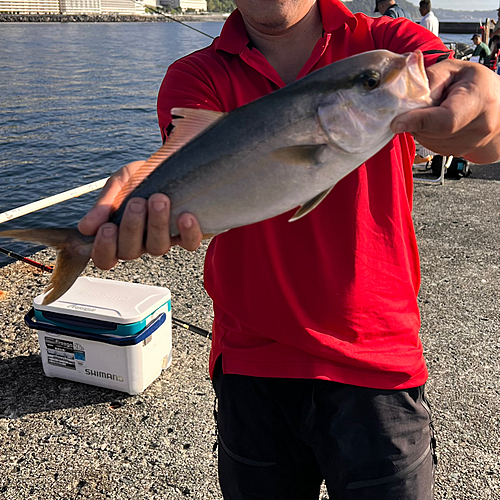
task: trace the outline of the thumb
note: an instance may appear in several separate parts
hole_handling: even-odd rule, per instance
[[[456,131],[457,117],[448,108],[442,107],[432,107],[430,108],[418,109],[409,111],[395,118],[391,124],[391,130],[395,133],[409,132],[415,135],[430,137],[447,137]]]

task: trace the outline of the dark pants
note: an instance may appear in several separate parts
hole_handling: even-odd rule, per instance
[[[318,499],[321,482],[325,480],[331,500],[433,500],[435,458],[433,433],[429,409],[425,399],[423,386],[406,390],[378,390],[347,385],[321,380],[275,379],[222,374],[220,359],[214,377],[214,385],[218,399],[219,475],[221,489],[226,500],[309,500]]]

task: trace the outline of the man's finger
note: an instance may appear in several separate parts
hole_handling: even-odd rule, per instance
[[[105,223],[99,227],[93,246],[91,257],[97,267],[104,270],[110,270],[118,261],[116,256],[117,248],[117,239],[118,229],[116,225],[111,223]]]
[[[151,196],[148,201],[148,213],[147,234],[145,247],[148,253],[155,256],[164,255],[169,249],[171,245],[170,239],[169,228],[170,203],[168,197],[160,193],[156,193]]]
[[[442,105],[434,107],[413,110],[396,117],[391,124],[391,128],[395,133],[408,132],[436,138],[447,138],[468,127],[478,116],[481,111],[476,104],[475,99],[469,97],[467,105],[463,103],[462,91],[457,91],[455,95],[450,95]]]
[[[141,256],[144,251],[143,244],[147,213],[147,200],[140,198],[132,198],[127,204],[119,229],[117,257],[122,260],[132,260]]]
[[[197,220],[193,215],[186,213],[179,215],[177,223],[179,229],[180,235],[172,239],[171,243],[178,245],[187,250],[192,251],[196,250],[199,246],[203,237],[202,233]]]

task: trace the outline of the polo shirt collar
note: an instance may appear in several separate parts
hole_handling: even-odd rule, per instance
[[[217,50],[221,50],[233,54],[240,54],[250,42],[240,13],[237,8],[229,17],[224,24],[222,31],[215,43]],[[318,0],[319,5],[323,21],[323,28],[326,33],[330,33],[347,25],[352,33],[356,27],[357,20],[353,13],[339,0]]]

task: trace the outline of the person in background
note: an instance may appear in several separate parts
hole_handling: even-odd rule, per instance
[[[412,16],[408,13],[395,2],[395,0],[376,0],[376,6],[373,12],[379,12],[383,16],[387,16],[393,18],[398,18],[403,17],[412,20]]]
[[[498,57],[500,49],[500,37],[499,35],[495,35],[490,39],[489,46],[491,52],[490,57],[489,68],[495,71],[499,70],[498,69]]]
[[[473,35],[472,40],[476,47],[471,57],[479,57],[479,62],[484,65],[488,66],[489,64],[491,53],[490,49],[482,40],[482,36],[477,33]]]
[[[420,145],[418,147],[417,145],[417,150],[414,161],[414,165],[419,165],[424,163],[428,163],[433,160],[434,154],[434,153],[428,149]]]
[[[490,51],[492,56],[497,54],[500,48],[500,35],[495,35],[491,37],[489,44]]]
[[[497,11],[498,18],[496,22],[492,20],[493,24],[495,25],[495,27],[490,33],[490,37],[494,37],[496,35],[500,35],[500,7]]]
[[[172,126],[171,109],[179,107],[229,112],[340,59],[371,50],[384,49],[399,53],[422,51],[435,106],[408,112],[396,118],[391,126],[395,135],[388,145],[339,182],[319,206],[299,221],[289,223],[290,213],[222,233],[212,239],[205,258],[204,283],[215,307],[209,368],[218,399],[219,478],[224,500],[317,500],[324,478],[331,500],[432,500],[435,463],[432,423],[424,389],[428,375],[419,334],[420,322],[417,297],[420,281],[418,250],[412,219],[412,165],[416,150],[410,132],[420,144],[443,155],[463,156],[479,164],[500,159],[500,79],[484,66],[450,58],[451,53],[432,32],[408,20],[352,14],[341,0],[236,0],[237,6],[212,44],[171,64],[159,91],[158,116],[164,142],[168,141]],[[133,162],[112,175],[93,209],[78,224],[82,234],[96,234],[91,258],[100,269],[111,269],[120,259],[132,260],[145,253],[162,256],[176,243],[189,251],[198,248],[203,236],[195,216],[183,212],[176,221],[181,237],[169,237],[170,200],[163,193],[129,200],[120,227],[108,222],[110,207],[122,185],[145,162]]]
[[[420,25],[428,29],[434,34],[438,37],[439,31],[439,23],[438,19],[432,11],[431,8],[431,0],[421,0],[419,4],[419,10],[421,15],[423,16],[421,20]]]

